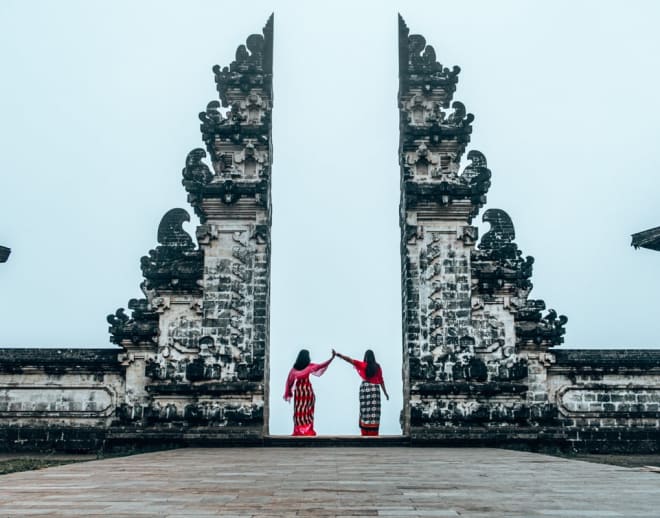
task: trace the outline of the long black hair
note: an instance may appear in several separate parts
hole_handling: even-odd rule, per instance
[[[306,368],[310,363],[310,352],[306,349],[301,349],[293,366],[294,369],[298,370],[302,370]]]
[[[366,376],[369,378],[373,376],[377,373],[380,366],[376,361],[374,353],[371,349],[367,349],[365,352],[363,361],[367,363],[365,371]]]

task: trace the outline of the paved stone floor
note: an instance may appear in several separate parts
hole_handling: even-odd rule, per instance
[[[492,449],[399,448],[306,448],[182,449],[79,463],[36,471],[0,476],[0,516],[26,516],[201,517],[206,516],[267,517],[272,516],[503,517],[660,517],[660,474],[642,470],[570,460],[529,453]]]

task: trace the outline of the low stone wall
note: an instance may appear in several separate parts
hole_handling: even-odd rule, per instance
[[[526,403],[509,402],[510,412],[502,417],[500,408],[504,396],[502,383],[473,382],[425,384],[422,396],[433,399],[438,409],[454,405],[454,413],[437,412],[413,417],[412,445],[477,446],[492,446],[552,451],[564,451],[636,453],[660,451],[660,350],[586,350],[558,350],[547,353],[547,362],[536,364],[535,371],[515,384],[516,394],[529,396]],[[544,415],[534,415],[535,399],[543,400]],[[463,409],[478,408],[479,412],[468,412]]]
[[[660,350],[559,350],[554,352],[555,361],[547,370],[547,388],[549,400],[555,404],[558,410],[558,419],[567,431],[573,448],[594,451],[660,451]]]
[[[117,359],[118,349],[0,349],[0,416],[3,422],[13,424],[60,424],[99,427],[106,427],[110,425],[125,391],[123,370]]]
[[[0,349],[0,449],[6,451],[35,450],[53,450],[86,451],[102,449],[106,431],[113,423],[119,405],[124,398],[125,385],[123,368],[117,359],[120,348],[107,349]]]
[[[548,374],[548,394],[556,403],[561,414],[572,426],[634,426],[657,427],[660,413],[660,351],[644,350],[639,351],[631,350],[569,350],[555,352],[556,363],[550,367]]]
[[[0,451],[94,451],[117,448],[144,448],[195,445],[250,445],[263,443],[263,403],[263,384],[247,382],[213,383],[206,381],[195,383],[163,383],[148,377],[144,368],[127,377],[127,366],[118,360],[121,349],[8,349],[0,349]],[[137,417],[126,403],[136,386],[146,386],[148,398]]]
[[[269,444],[263,430],[262,413],[241,402],[251,394],[262,394],[265,388],[259,383],[250,382],[179,384],[163,384],[144,377],[150,398],[169,403],[163,407],[165,413],[170,406],[171,415],[144,415],[136,422],[122,415],[127,392],[125,367],[118,360],[119,349],[0,349],[0,451],[47,450],[92,451],[107,448],[158,447],[196,445],[220,446]],[[545,367],[546,416],[533,416],[521,404],[532,381],[538,382],[538,373],[514,383],[473,382],[431,383],[415,385],[409,405],[418,408],[427,397],[440,404],[436,412],[420,415],[414,413],[409,445],[494,446],[552,451],[631,452],[660,452],[660,350],[557,350]],[[442,405],[460,408],[456,401],[478,404],[485,411],[460,416],[458,410],[442,418]],[[516,399],[518,411],[512,419],[497,418],[496,410],[509,399]],[[213,403],[241,393],[235,404],[213,413]],[[201,408],[207,401],[210,413],[191,413],[189,409]]]

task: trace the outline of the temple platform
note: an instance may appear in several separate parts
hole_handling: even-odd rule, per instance
[[[657,517],[660,506],[660,474],[649,468],[627,468],[553,457],[532,453],[483,448],[306,448],[272,448],[180,449],[86,462],[28,472],[0,476],[0,516],[28,516],[199,517],[209,516],[236,517],[354,517],[358,516],[417,517]]]
[[[319,435],[312,437],[274,435],[270,435],[263,438],[264,446],[275,447],[361,447],[365,446],[386,447],[403,447],[412,445],[409,437],[398,435],[383,435],[375,437],[365,437],[358,435],[342,435],[338,436],[330,435]]]

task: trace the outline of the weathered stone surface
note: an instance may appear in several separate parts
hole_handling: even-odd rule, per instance
[[[631,235],[632,239],[631,245],[636,249],[641,247],[653,250],[660,251],[660,226],[637,233]]]
[[[461,103],[453,102],[453,114],[443,111],[450,105],[458,77],[458,66],[451,71],[436,62],[435,52],[420,35],[412,35],[401,18],[399,33],[400,69],[399,109],[400,121],[402,295],[404,328],[404,430],[415,442],[470,441],[521,441],[525,436],[541,442],[544,435],[573,448],[605,448],[610,436],[626,441],[629,449],[656,449],[660,434],[657,417],[660,400],[660,372],[654,352],[555,352],[550,349],[562,343],[567,318],[551,309],[545,313],[545,301],[529,299],[534,258],[524,256],[516,244],[513,221],[503,209],[486,209],[482,219],[491,225],[477,246],[477,230],[470,224],[485,203],[491,176],[484,155],[473,150],[467,154],[472,163],[459,175],[461,157],[470,139],[472,118]],[[632,425],[643,431],[640,436],[621,432]]]
[[[553,516],[570,517],[617,517],[656,518],[659,504],[658,474],[640,470],[565,459],[530,453],[490,449],[438,448],[431,449],[389,448],[306,448],[301,463],[300,452],[289,448],[223,448],[219,449],[182,449],[87,462],[3,476],[0,497],[0,513],[4,516],[66,516],[161,517],[165,516],[188,517],[218,516],[229,517],[409,517],[532,518]]]
[[[141,257],[141,268],[145,278],[144,289],[147,294],[172,292],[179,293],[196,293],[201,292],[201,281],[203,274],[203,251],[195,248],[192,239],[185,231],[182,226],[184,222],[190,221],[190,216],[185,210],[180,208],[170,210],[163,216],[158,229],[158,241],[160,245],[155,249],[149,251],[149,255]]]
[[[126,349],[124,360],[140,388],[127,396],[121,411],[121,422],[144,426],[167,423],[179,426],[264,426],[264,382],[268,337],[270,258],[270,196],[273,20],[271,16],[262,35],[252,35],[238,48],[235,61],[228,67],[214,67],[221,102],[212,100],[200,115],[202,136],[208,151],[198,148],[188,153],[182,175],[189,199],[202,223],[196,233],[198,248],[181,226],[190,219],[184,209],[174,209],[165,215],[158,230],[159,246],[142,259],[146,313],[135,315],[124,324],[121,315],[110,317],[114,341]],[[133,339],[131,333],[146,319],[157,324],[156,330]],[[206,388],[223,384],[223,390]],[[231,108],[223,114],[221,107]]]
[[[524,307],[530,288],[532,258],[523,259],[513,240],[515,236],[512,222],[504,211],[490,208],[483,217],[491,226],[475,250],[478,234],[471,222],[485,203],[491,177],[485,157],[474,149],[466,156],[471,163],[460,172],[461,158],[469,141],[473,116],[467,114],[463,103],[453,102],[454,113],[448,114],[443,111],[452,101],[459,69],[449,70],[435,61],[435,52],[420,35],[410,35],[406,24],[400,18],[399,35],[400,65],[399,110],[400,114],[402,269],[404,319],[404,369],[410,406],[404,409],[404,429],[411,434],[415,427],[463,425],[467,422],[479,425],[500,426],[510,423],[532,423],[537,415],[547,415],[541,408],[531,411],[526,387],[511,392],[512,382],[528,380],[529,361],[519,350],[518,333],[518,308]],[[549,347],[548,323],[542,318],[537,306],[531,306],[536,310],[529,317],[524,340]],[[563,329],[550,326],[557,334],[563,334]]]
[[[548,368],[545,388],[549,399],[556,402],[563,424],[583,430],[594,428],[610,430],[610,437],[625,435],[632,429],[642,434],[643,441],[655,441],[655,448],[660,447],[660,434],[657,429],[660,416],[660,351],[636,350],[566,350],[554,352],[554,362]],[[607,438],[591,432],[581,439],[589,442],[591,436],[602,448]]]
[[[60,447],[64,449],[100,449],[103,443],[99,439],[115,419],[116,408],[121,402],[125,389],[124,371],[118,360],[119,349],[0,349],[0,437],[5,436],[6,442],[0,448],[13,449],[35,449]],[[88,431],[81,434],[69,430],[79,429]]]
[[[131,299],[128,304],[128,308],[133,311],[131,317],[125,314],[124,308],[119,308],[114,315],[108,315],[107,320],[110,325],[108,330],[111,335],[110,341],[119,345],[129,342],[135,344],[147,343],[148,344],[155,344],[158,336],[158,316],[156,312],[151,309],[147,299]]]
[[[651,372],[655,370],[660,370],[660,350],[626,349],[564,349],[553,351],[554,361],[552,370],[566,369],[576,373],[581,371],[592,373],[599,372],[623,373],[629,371],[638,372],[642,371]]]
[[[0,348],[0,373],[12,373],[19,372],[25,369],[43,368],[47,370],[57,371],[59,369],[86,371],[92,371],[101,374],[112,372],[121,372],[121,366],[117,358],[120,348],[86,349],[54,348],[50,349],[28,348]]]

